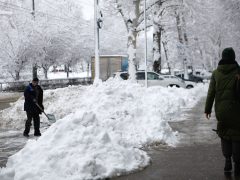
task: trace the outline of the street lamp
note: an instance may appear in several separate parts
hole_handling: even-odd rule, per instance
[[[145,40],[145,85],[146,89],[148,85],[147,82],[147,77],[148,79],[147,74],[147,30],[146,15],[146,0],[144,0],[144,26]]]
[[[95,82],[99,81],[100,77],[100,69],[99,65],[100,67],[99,56],[99,29],[100,23],[98,17],[98,0],[94,0],[94,24],[95,40],[95,75],[94,80]]]
[[[103,19],[102,21],[103,16],[101,11],[98,13],[100,14],[100,18],[97,19],[98,30],[99,29],[101,29],[103,24]]]

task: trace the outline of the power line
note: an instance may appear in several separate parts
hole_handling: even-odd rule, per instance
[[[1,1],[0,1],[3,5],[0,4],[1,7],[4,7],[15,10],[20,10],[18,11],[24,12],[29,14],[31,11],[31,9],[26,8],[22,7],[9,3],[7,4]],[[46,13],[39,11],[35,11],[36,13],[37,14],[53,17],[53,18],[67,22],[69,22],[69,19],[65,18],[60,18],[62,17],[52,15],[48,13]],[[120,36],[116,37],[117,33],[115,32],[110,31],[106,30],[103,30],[105,34],[113,35],[115,36],[111,38],[125,38],[128,36]],[[83,26],[88,27],[93,25],[91,24],[85,23],[81,22],[81,26]],[[69,18],[72,19],[76,22],[80,22],[80,21],[74,18]]]
[[[32,12],[32,10],[27,8],[22,7],[9,3],[7,4],[1,1],[0,2],[1,3],[3,4],[0,6],[12,9],[17,10],[24,12],[24,11],[28,13]],[[37,13],[41,15],[50,16],[55,18],[58,19],[68,22],[69,22],[70,19],[74,20],[75,22],[79,22],[79,19],[68,17],[70,18],[65,18],[57,16],[47,13],[40,11],[34,11]]]

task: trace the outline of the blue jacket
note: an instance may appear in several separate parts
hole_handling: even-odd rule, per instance
[[[41,110],[37,107],[35,103],[37,103],[43,108],[44,108],[42,104],[43,100],[43,92],[42,88],[38,85],[34,87],[33,86],[31,82],[25,89],[24,94],[25,99],[24,106],[24,111],[26,111],[33,114],[41,114]]]

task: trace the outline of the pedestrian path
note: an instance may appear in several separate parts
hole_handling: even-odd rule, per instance
[[[180,143],[174,148],[161,145],[152,147],[148,150],[148,153],[152,159],[152,164],[148,167],[145,170],[128,175],[115,178],[111,178],[114,180],[218,180],[233,179],[235,178],[225,177],[223,171],[224,160],[221,153],[221,148],[219,139],[216,134],[212,129],[216,129],[216,120],[214,116],[209,120],[206,120],[204,114],[204,107],[205,99],[202,99],[194,108],[187,110],[185,114],[178,118],[182,121],[171,122],[170,125],[174,130],[179,132],[180,138]]]

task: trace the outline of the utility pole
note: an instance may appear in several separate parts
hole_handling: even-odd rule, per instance
[[[94,81],[97,82],[100,78],[100,71],[99,54],[99,33],[98,16],[98,2],[99,2],[98,0],[94,0],[94,24],[95,40],[95,76]]]
[[[33,18],[35,21],[35,0],[32,0],[32,12]]]
[[[145,40],[145,87],[147,88],[148,87],[147,80],[147,29],[146,14],[146,0],[144,0],[144,26]]]
[[[36,78],[37,76],[37,72],[38,66],[37,68],[37,63],[33,63],[32,66],[32,74],[33,78]],[[35,0],[32,0],[32,13],[31,13],[33,17],[33,21],[35,21]]]

